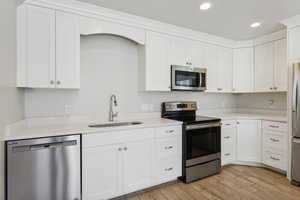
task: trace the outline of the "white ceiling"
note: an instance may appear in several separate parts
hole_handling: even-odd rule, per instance
[[[243,40],[250,39],[285,28],[278,22],[281,20],[296,15],[300,14],[300,0],[79,0],[81,1],[91,3],[108,8],[122,11],[136,15],[154,19],[164,22],[185,27],[235,40]],[[211,9],[207,11],[199,11],[199,4],[205,1],[211,2],[213,5]],[[258,21],[263,23],[262,27],[256,29],[252,29],[248,26],[254,21]]]

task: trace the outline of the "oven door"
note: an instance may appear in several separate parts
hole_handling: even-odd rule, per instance
[[[219,122],[212,122],[214,123],[203,124],[191,125],[187,125],[185,133],[186,135],[185,153],[186,161],[186,167],[187,167],[207,162],[218,159],[221,159],[221,127]]]
[[[172,90],[190,90],[201,91],[206,90],[206,69],[198,68],[187,67],[177,66],[172,66],[171,81],[172,79]]]

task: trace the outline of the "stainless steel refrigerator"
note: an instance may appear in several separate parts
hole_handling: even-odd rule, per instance
[[[292,79],[293,77],[292,94],[292,137],[293,135],[292,142],[292,182],[296,184],[300,184],[300,103],[300,84],[300,63],[296,63],[294,64],[293,65],[293,72]]]

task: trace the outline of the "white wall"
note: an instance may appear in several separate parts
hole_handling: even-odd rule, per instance
[[[15,86],[16,72],[16,5],[14,0],[0,0],[0,23],[1,27],[0,32],[0,94],[0,134],[3,134],[3,129],[6,124],[11,123],[20,119],[23,117],[23,98],[22,91],[18,90]],[[4,193],[4,153],[4,144],[0,142],[0,200],[4,199],[3,195]]]
[[[72,91],[68,90],[49,90],[27,89],[25,95],[25,113],[26,117],[41,117],[65,115],[65,105],[72,106],[71,110],[72,115],[89,115],[94,118],[100,120],[107,120],[108,116],[108,112],[109,98],[111,94],[116,94],[119,101],[119,106],[120,118],[136,118],[141,116],[141,113],[155,113],[159,116],[161,102],[167,101],[186,100],[195,100],[199,102],[199,106],[202,111],[206,110],[235,107],[235,102],[234,95],[228,94],[212,94],[188,92],[181,92],[163,93],[155,92],[147,93],[138,91],[138,49],[136,44],[126,39],[114,36],[102,35],[82,37],[81,44],[81,89]]]

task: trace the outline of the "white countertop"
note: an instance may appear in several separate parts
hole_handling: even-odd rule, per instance
[[[212,114],[209,116],[213,117],[217,117],[222,119],[223,120],[229,120],[246,119],[251,119],[262,120],[266,120],[282,122],[287,122],[288,120],[288,119],[286,115],[270,114],[265,114],[241,113],[222,113],[218,114]]]
[[[90,124],[97,124],[97,122],[93,122],[86,120],[72,120],[64,118],[47,118],[45,119],[35,119],[23,120],[13,124],[7,126],[5,131],[3,135],[0,135],[0,141],[4,141],[13,140],[56,136],[62,135],[83,134],[97,133],[123,130],[145,128],[150,128],[167,126],[180,125],[182,124],[182,122],[171,120],[159,118],[152,119],[132,120],[128,121],[138,121],[143,123],[139,125],[123,126],[115,127],[95,128],[91,128],[87,126]],[[251,119],[264,120],[276,121],[283,122],[287,122],[287,115],[271,114],[264,114],[236,113],[216,113],[207,115],[205,116],[221,118],[223,120]]]
[[[97,124],[97,122],[89,123],[86,121],[66,121],[62,119],[61,121],[51,119],[47,120],[44,119],[35,121],[31,120],[23,120],[11,125],[7,126],[4,134],[0,136],[0,141],[16,140],[43,137],[47,137],[63,135],[82,134],[98,133],[105,132],[125,130],[132,129],[149,128],[169,126],[180,125],[182,124],[182,122],[166,119],[159,118],[155,119],[131,120],[129,121],[138,121],[143,123],[139,125],[121,126],[115,127],[95,128],[91,128],[87,126],[90,124]]]

